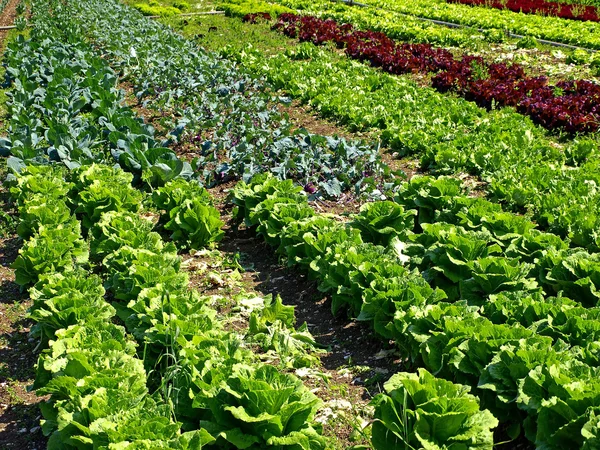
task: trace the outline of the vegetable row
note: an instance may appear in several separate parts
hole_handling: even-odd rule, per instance
[[[488,189],[491,197],[506,203],[511,209],[530,212],[542,228],[571,239],[571,244],[596,249],[595,237],[600,223],[596,214],[600,199],[595,187],[598,183],[596,164],[597,143],[593,140],[578,139],[562,144],[550,141],[541,129],[510,109],[486,111],[465,100],[441,94],[408,78],[391,76],[356,62],[338,57],[309,43],[304,43],[296,48],[270,58],[250,49],[236,56],[247,69],[267,78],[274,86],[312,106],[325,116],[334,118],[354,129],[380,128],[382,141],[401,156],[414,155],[420,157],[421,167],[443,173],[466,172],[479,175],[489,183]]]
[[[514,106],[520,112],[531,117],[533,121],[551,130],[563,129],[571,133],[584,132],[596,132],[600,126],[600,86],[590,81],[582,80],[560,82],[555,86],[549,85],[546,76],[532,77],[527,76],[523,67],[516,63],[509,65],[502,63],[487,64],[481,57],[465,55],[459,60],[448,50],[432,47],[427,44],[398,44],[383,33],[368,31],[357,31],[349,24],[340,25],[332,20],[282,13],[274,27],[288,36],[319,45],[328,42],[344,47],[347,55],[394,74],[419,73],[437,73],[432,79],[432,86],[441,92],[454,91],[485,108],[500,106]]]
[[[29,236],[14,264],[18,283],[24,286],[34,285],[29,291],[33,304],[29,313],[36,323],[31,333],[39,338],[44,347],[39,359],[34,387],[39,395],[49,395],[49,399],[42,404],[42,430],[49,437],[48,448],[83,448],[93,446],[99,448],[199,448],[211,437],[205,432],[180,433],[180,424],[171,420],[167,403],[158,396],[151,394],[147,386],[147,373],[142,360],[136,356],[136,344],[124,328],[111,322],[117,310],[104,299],[105,291],[100,277],[89,270],[89,247],[81,232],[81,226],[67,203],[74,186],[65,182],[59,172],[48,168],[30,168],[23,171],[11,188],[11,193],[21,213],[20,236]],[[92,181],[90,176],[80,181]]]
[[[19,285],[33,286],[29,293],[34,301],[30,314],[37,323],[32,331],[48,348],[41,354],[34,387],[39,394],[51,396],[42,406],[44,433],[50,436],[48,448],[200,448],[207,443],[242,447],[293,446],[306,449],[324,448],[326,441],[311,424],[320,402],[298,379],[260,361],[247,347],[255,337],[277,328],[282,339],[296,331],[287,324],[294,321],[292,308],[268,301],[253,313],[254,330],[245,337],[224,330],[224,319],[216,316],[211,297],[202,297],[188,288],[188,277],[180,270],[181,260],[173,243],[165,243],[153,228],[154,224],[140,215],[140,202],[118,201],[126,198],[139,200],[141,193],[130,186],[132,176],[112,167],[92,165],[69,173],[66,181],[60,171],[43,166],[27,168],[18,176],[11,190],[22,216],[20,234],[30,235],[14,264]],[[208,195],[198,196],[199,185],[175,180],[154,193],[156,205],[179,203],[167,216],[172,220],[189,201],[203,205]],[[116,316],[124,323],[130,335],[111,323]],[[100,264],[100,276],[90,272],[93,264]],[[297,361],[311,361],[308,354]],[[105,287],[111,301],[104,300]],[[104,191],[101,202],[96,193]]]
[[[40,19],[39,34],[58,35],[63,42],[89,39],[96,49],[82,44],[88,59],[111,63],[114,73],[107,68],[115,79],[115,72],[123,74],[122,80],[130,84],[140,103],[160,112],[162,128],[167,131],[164,142],[153,140],[134,129],[129,130],[117,122],[113,130],[104,118],[112,118],[111,112],[97,112],[99,126],[93,126],[93,130],[74,137],[73,141],[91,142],[111,151],[113,156],[128,160],[126,170],[135,170],[145,164],[140,154],[150,147],[147,157],[172,152],[166,145],[180,149],[192,164],[179,162],[173,175],[187,175],[199,178],[208,185],[239,178],[248,179],[255,173],[270,171],[283,178],[296,178],[301,184],[315,186],[315,195],[335,197],[348,190],[373,190],[371,176],[380,179],[389,175],[389,169],[382,162],[376,144],[317,135],[295,128],[273,105],[264,84],[237,70],[234,64],[204,52],[169,29],[116,2],[105,5],[93,0],[88,2],[71,2],[54,7],[54,1],[40,1],[41,10],[52,9],[54,15]],[[47,146],[29,157],[34,157],[43,151],[49,153],[48,142],[41,140],[39,146]],[[75,115],[73,121],[84,122],[90,114]],[[37,111],[28,109],[25,113],[39,120]],[[96,113],[95,105],[103,102],[92,102],[85,105]],[[116,81],[108,83],[117,96]],[[165,165],[161,160],[151,163],[159,168]],[[65,24],[57,30],[57,22]],[[29,78],[29,70],[21,76]]]
[[[38,393],[51,396],[43,405],[43,433],[50,435],[49,447],[126,449],[159,448],[200,449],[206,444],[242,448],[325,448],[326,442],[309,423],[320,403],[294,376],[284,374],[271,365],[261,364],[237,336],[222,329],[223,325],[210,306],[210,299],[187,290],[188,278],[177,270],[180,262],[171,243],[166,245],[133,205],[105,202],[102,215],[94,222],[94,214],[78,213],[80,201],[86,203],[86,190],[104,185],[129,189],[131,196],[141,195],[129,185],[132,176],[108,167],[95,165],[75,170],[64,179],[61,171],[46,167],[28,167],[17,177],[11,191],[21,213],[20,234],[31,237],[23,248],[15,265],[19,276],[34,247],[45,248],[47,257],[53,257],[50,239],[62,243],[63,259],[54,259],[54,264],[36,266],[35,276],[26,278],[34,302],[29,315],[37,322],[31,332],[49,346],[41,353],[35,385]],[[457,411],[470,410],[448,433],[448,442],[465,442],[474,434],[480,443],[491,449],[491,432],[496,420],[486,411],[479,412],[478,402],[465,387],[437,379],[424,370],[417,375],[403,373],[395,375],[386,385],[387,394],[380,394],[374,401],[378,415],[387,419],[391,410],[411,416],[410,442],[435,442],[425,431],[441,417],[454,417]],[[305,348],[312,348],[310,334],[293,330],[293,308],[267,298],[263,309],[252,313],[246,341],[275,349],[284,362],[287,355],[295,368],[312,362]],[[198,198],[199,185],[177,180],[156,191],[151,198],[158,208]],[[388,430],[378,422],[373,431],[373,444],[379,449],[391,442]],[[113,302],[106,302],[101,277],[89,271],[88,256],[93,263],[101,261],[102,275]],[[89,254],[76,215],[89,225]],[[110,322],[117,315],[131,333]],[[171,415],[183,422],[172,422]]]
[[[311,425],[320,401],[296,378],[260,361],[248,348],[251,343],[277,352],[289,364],[314,363],[315,358],[306,351],[314,341],[305,330],[293,330],[293,309],[267,299],[253,314],[253,327],[245,337],[224,330],[224,320],[217,318],[210,299],[188,289],[188,276],[180,270],[181,261],[174,244],[164,242],[152,222],[141,216],[141,204],[151,200],[155,208],[164,208],[159,224],[183,248],[201,248],[223,237],[222,224],[207,192],[196,183],[177,178],[154,191],[150,199],[132,186],[134,174],[107,165],[67,165],[71,172],[67,174],[55,164],[17,165],[12,158],[11,194],[20,214],[19,235],[26,240],[13,266],[18,284],[29,288],[32,299],[31,317],[37,322],[32,331],[46,348],[41,354],[34,389],[51,398],[42,405],[44,433],[49,436],[48,448],[199,448],[208,443],[262,449],[265,445],[323,449],[326,443],[317,424]],[[47,74],[54,70],[62,89],[80,83],[89,86],[96,80],[52,68],[53,50],[80,55],[76,41],[52,48],[42,45],[37,72]],[[19,95],[20,83],[15,81],[10,109],[21,112],[31,103],[26,95]],[[40,120],[50,120],[64,112],[64,103],[55,102],[40,114]],[[129,109],[118,106],[118,96],[107,98],[103,106],[120,112],[140,123]],[[14,53],[41,45],[34,40],[20,40],[11,48]],[[154,172],[151,166],[139,170],[139,180],[151,180]],[[28,82],[41,94],[48,78],[41,78]],[[55,141],[68,140],[70,133],[57,131]],[[128,331],[111,323],[118,317]],[[100,74],[108,86],[113,84],[104,71]],[[86,89],[75,91],[85,100]],[[24,68],[8,66],[11,73]]]
[[[510,0],[503,2],[499,1],[469,0],[446,0],[450,3],[457,3],[474,6],[484,6],[499,9],[507,9],[514,12],[519,12],[527,14],[536,14],[559,17],[565,19],[592,21],[596,22],[600,21],[596,7],[587,5],[568,3],[563,3],[544,0]]]
[[[122,106],[123,93],[117,86],[118,78],[102,58],[93,55],[92,50],[79,40],[78,45],[66,38],[74,36],[68,23],[60,30],[45,13],[34,13],[35,24],[29,40],[21,36],[9,44],[4,59],[7,69],[7,82],[12,84],[9,99],[8,137],[0,139],[0,154],[10,156],[9,165],[16,169],[28,163],[43,164],[55,162],[70,168],[95,162],[115,163],[134,174],[136,183],[157,186],[178,176],[190,178],[194,175],[190,165],[178,159],[174,152],[164,146],[169,142],[160,142],[153,136],[154,130],[137,118],[129,108]]]
[[[347,6],[342,3],[333,3],[329,1],[317,2],[313,7],[313,2],[304,2],[297,0],[284,3],[280,1],[271,3],[253,0],[219,0],[218,7],[223,9],[233,16],[242,17],[247,14],[262,12],[270,13],[274,18],[283,12],[294,12],[299,11],[323,18],[332,18],[342,22],[352,23],[360,28],[373,29],[384,32],[395,38],[410,42],[427,43],[439,45],[467,47],[478,46],[487,42],[503,42],[507,37],[497,30],[482,32],[466,28],[451,28],[420,20],[413,17],[383,10],[377,11],[376,17],[372,11]],[[281,11],[271,8],[284,6],[287,11]]]
[[[597,298],[586,306],[578,288],[591,279],[571,272],[574,291],[562,284],[556,297],[549,297],[537,284],[547,283],[535,275],[540,270],[556,280],[573,269],[571,262],[580,258],[581,253],[568,251],[554,236],[538,232],[525,219],[499,211],[496,204],[459,196],[452,180],[419,178],[406,184],[397,202],[369,203],[346,225],[331,216],[315,214],[300,189],[265,175],[237,185],[230,199],[237,208],[235,217],[257,232],[293,265],[303,269],[319,282],[319,288],[331,295],[333,311],[347,310],[353,316],[371,323],[379,336],[394,340],[410,362],[442,377],[477,388],[483,407],[490,409],[502,422],[522,423],[526,436],[540,448],[594,448],[598,441],[599,396],[597,351],[600,344]],[[393,444],[405,449],[412,419],[392,414],[379,418]],[[492,417],[470,421],[475,427],[465,434],[476,446],[479,427],[494,427]],[[431,439],[440,447],[450,444],[432,430]],[[596,265],[594,256],[586,255],[584,266]],[[409,445],[425,445],[412,440]],[[562,295],[572,295],[575,301]]]
[[[593,49],[600,49],[599,23],[574,21],[553,17],[523,14],[510,11],[487,8],[474,8],[467,5],[448,3],[444,0],[364,0],[368,8],[360,8],[333,3],[328,0],[317,0],[309,2],[302,0],[276,0],[277,3],[293,9],[305,11],[313,15],[335,19],[341,22],[349,22],[363,29],[370,29],[384,32],[390,37],[406,41],[405,34],[412,35],[419,29],[419,21],[412,16],[444,21],[482,29],[486,40],[501,42],[506,39],[505,31],[520,35],[543,39]],[[416,42],[426,42],[445,45],[464,45],[469,43],[461,37],[453,41],[453,37],[462,35],[440,31],[438,24],[432,33],[436,36],[446,36],[448,40],[442,41],[436,37],[434,41],[418,38]],[[432,28],[424,23],[420,28]],[[471,34],[482,34],[472,29]]]

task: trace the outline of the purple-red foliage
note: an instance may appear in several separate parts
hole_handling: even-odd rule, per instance
[[[475,6],[487,6],[498,9],[507,9],[516,12],[522,12],[528,14],[543,14],[549,16],[553,16],[567,19],[587,21],[600,21],[597,8],[593,6],[589,6],[573,4],[568,4],[543,0],[446,0],[450,3],[457,3]]]
[[[252,24],[256,24],[260,19],[262,20],[269,21],[272,19],[271,15],[268,13],[265,12],[261,13],[250,13],[243,16],[242,20],[243,22],[247,22]]]

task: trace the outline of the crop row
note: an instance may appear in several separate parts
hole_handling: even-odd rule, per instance
[[[600,2],[597,0],[573,0],[575,1],[569,0],[557,0],[558,3],[565,4],[569,4],[585,6],[591,6],[600,7]]]
[[[135,175],[107,165],[69,165],[70,173],[41,159],[38,165],[17,164],[12,156],[11,194],[20,214],[19,235],[26,240],[13,266],[18,285],[31,287],[33,332],[47,349],[41,354],[34,389],[51,398],[42,405],[44,435],[50,436],[48,448],[167,448],[198,449],[208,443],[239,446],[294,445],[307,449],[324,448],[326,441],[311,424],[320,401],[296,378],[260,361],[247,347],[250,343],[278,349],[281,361],[313,362],[314,358],[304,351],[313,339],[306,333],[294,342],[293,309],[269,300],[252,314],[254,327],[243,338],[226,330],[211,305],[212,299],[188,290],[188,276],[180,271],[181,259],[174,244],[164,242],[152,222],[140,215],[141,204],[149,202],[163,213],[158,224],[183,248],[201,248],[222,237],[222,224],[207,192],[194,181],[172,180],[153,192],[151,199],[131,186]],[[51,73],[54,52],[86,56],[73,41],[62,46],[55,35],[54,45],[40,45],[34,29],[30,42],[20,38],[11,48],[14,55],[38,48],[39,73]],[[42,94],[46,77],[22,85],[15,81],[10,109],[21,112],[30,103],[28,95]],[[59,80],[61,86],[93,86],[95,70],[78,77],[65,70]],[[58,116],[64,104],[57,101],[40,114],[40,121]],[[106,98],[103,106],[135,117],[131,111],[118,106],[119,96]],[[149,182],[153,177],[153,167],[144,167],[138,177]],[[23,65],[8,65],[8,71],[14,75],[31,61],[24,60]],[[117,317],[125,324],[130,334],[111,322]],[[59,132],[54,137],[58,142],[71,136]],[[13,129],[24,135],[13,114]],[[289,346],[267,340],[275,335]],[[84,66],[85,60],[71,59],[71,64]],[[138,357],[131,335],[139,342]],[[94,267],[101,268],[100,276],[91,272]],[[84,98],[85,88],[76,91]],[[111,302],[105,301],[105,287]],[[107,75],[98,64],[98,73]]]
[[[135,201],[142,194],[131,187],[132,175],[108,166],[82,166],[66,174],[54,166],[28,166],[13,178],[11,193],[20,213],[19,235],[27,239],[14,265],[18,282],[24,286],[32,285],[30,316],[36,323],[31,332],[43,345],[34,386],[38,394],[50,396],[42,405],[44,434],[51,436],[47,448],[199,449],[206,445],[243,448],[329,448],[313,419],[320,402],[294,376],[285,374],[273,366],[261,363],[245,344],[260,344],[264,350],[275,349],[281,362],[297,367],[312,363],[312,337],[305,331],[299,333],[293,329],[293,308],[265,299],[264,306],[251,313],[251,327],[245,336],[223,330],[223,321],[212,308],[213,297],[201,297],[188,289],[188,277],[179,270],[181,262],[174,246],[163,242],[153,223],[140,215],[140,202],[119,202],[125,195]],[[387,393],[375,398],[376,414],[382,418],[373,429],[373,445],[383,449],[393,441],[387,429],[390,412],[405,408],[404,413],[413,416],[412,438],[434,443],[439,437],[423,433],[442,417],[453,418],[457,411],[470,411],[441,437],[449,442],[475,441],[491,449],[491,431],[497,422],[488,411],[479,411],[478,402],[465,387],[437,379],[423,370],[417,375],[398,373],[386,385]],[[176,179],[153,193],[150,201],[164,212],[159,224],[173,219],[184,203],[209,201],[208,193],[195,183]],[[111,322],[118,316],[130,334]],[[98,264],[100,275],[90,272],[91,264]],[[103,298],[107,288],[111,303]]]
[[[411,16],[399,15],[393,12],[380,10],[375,13],[360,8],[345,6],[342,2],[332,5],[330,1],[320,2],[313,7],[313,2],[305,2],[297,1],[284,3],[280,1],[269,3],[253,0],[218,0],[218,7],[237,17],[242,17],[247,14],[262,12],[269,12],[274,18],[283,12],[295,12],[299,11],[319,17],[331,18],[344,22],[350,22],[361,28],[375,29],[386,33],[395,38],[410,42],[425,43],[448,46],[470,47],[475,46],[488,42],[503,42],[507,37],[497,30],[482,32],[466,28],[450,28],[432,23],[419,20]],[[276,8],[284,6],[288,11],[280,11]]]
[[[262,362],[246,346],[258,336],[278,329],[280,336],[292,335],[293,309],[267,302],[253,312],[255,328],[242,337],[224,330],[224,323],[211,306],[213,299],[189,290],[187,275],[180,271],[181,260],[174,245],[165,243],[153,229],[154,224],[139,215],[141,193],[131,187],[132,175],[107,166],[92,165],[73,170],[64,180],[61,171],[46,166],[25,168],[17,177],[11,192],[21,214],[20,235],[29,237],[14,264],[18,284],[34,287],[29,291],[34,303],[29,314],[37,322],[32,332],[50,347],[41,354],[34,387],[39,394],[51,396],[42,406],[44,433],[50,436],[49,448],[133,448],[198,448],[207,443],[242,445],[296,445],[305,449],[325,448],[326,441],[311,425],[320,401],[295,377]],[[192,201],[198,217],[209,215],[208,195],[196,183],[173,180],[151,196],[155,207],[172,206],[161,221],[167,228]],[[117,316],[125,325],[130,335],[111,323]],[[281,355],[309,362],[308,355],[285,354]],[[311,336],[305,337],[303,346],[296,343],[296,354],[306,348]],[[90,273],[90,264],[100,264],[100,276]],[[182,228],[184,233],[192,238],[199,230]],[[135,357],[136,346],[129,336],[134,336],[140,347]],[[110,296],[110,303],[104,299],[105,287]],[[195,430],[180,435],[180,428]]]
[[[134,117],[129,109],[121,106],[124,94],[119,88],[117,75],[86,43],[75,50],[64,43],[84,37],[84,29],[72,18],[67,5],[56,9],[56,16],[39,19],[36,34],[58,36],[56,51],[51,51],[52,41],[37,38],[22,45],[16,43],[10,46],[7,60],[15,69],[9,73],[9,81],[17,81],[14,95],[20,102],[11,107],[9,123],[12,138],[0,140],[0,153],[13,155],[10,161],[15,166],[28,161],[59,161],[69,167],[95,162],[111,163],[116,160],[126,170],[136,174],[135,182],[158,186],[177,176],[202,178],[208,184],[241,177],[247,179],[255,173],[270,170],[284,178],[292,177],[305,185],[315,186],[316,195],[339,196],[342,191],[369,189],[370,176],[382,178],[388,170],[379,157],[377,146],[320,136],[302,130],[294,131],[284,117],[268,105],[270,98],[259,84],[237,72],[233,66],[193,49],[189,43],[162,28],[167,43],[177,42],[187,57],[176,61],[167,56],[172,44],[143,48],[136,45],[123,43],[131,51],[125,55],[115,48],[115,57],[125,57],[132,67],[145,70],[149,84],[137,86],[140,97],[149,95],[168,111],[165,127],[172,130],[162,141],[154,137],[154,130]],[[198,147],[199,154],[191,163],[179,160],[168,146],[174,144]],[[38,69],[45,56],[49,52],[52,67],[63,67],[56,76]],[[40,88],[32,95],[27,85],[38,78],[42,79]],[[54,18],[63,15],[70,18],[60,30],[55,26]],[[188,73],[180,79],[188,82],[186,86],[169,83],[180,73]],[[156,27],[136,14],[136,19],[150,28]],[[114,31],[125,39],[124,28],[114,27]],[[162,70],[154,70],[157,60],[163,60]],[[140,58],[153,63],[139,65]],[[198,102],[189,103],[189,97],[198,98]],[[57,103],[63,107],[59,110],[51,108]],[[149,168],[143,180],[140,173]]]
[[[506,37],[505,31],[521,35],[574,45],[591,49],[600,49],[599,22],[589,22],[573,21],[552,17],[521,14],[510,11],[485,8],[474,8],[466,5],[447,3],[443,0],[364,0],[369,8],[361,8],[339,5],[328,0],[317,0],[309,2],[302,0],[277,0],[275,3],[325,18],[331,18],[341,22],[351,23],[362,29],[370,29],[384,32],[392,38],[443,45],[462,46],[468,45],[469,41],[462,38],[454,39],[455,34],[432,28],[433,32],[435,36],[445,35],[447,39],[420,37],[419,29],[432,27],[424,24],[420,25],[418,19],[410,19],[414,16],[450,22],[475,27],[485,31],[474,34],[483,34],[486,40],[502,42]]]
[[[247,50],[239,57],[246,68],[268,78],[275,87],[311,105],[323,115],[333,118],[355,129],[380,128],[382,141],[401,155],[417,155],[421,160],[422,167],[445,173],[464,171],[480,175],[482,179],[490,183],[487,189],[493,198],[507,203],[512,209],[529,211],[542,228],[571,239],[573,245],[596,247],[594,235],[600,224],[595,214],[600,198],[594,187],[598,183],[595,156],[598,147],[594,140],[575,140],[562,145],[549,141],[540,128],[510,109],[501,109],[488,112],[465,100],[441,94],[432,89],[421,86],[408,78],[391,76],[358,63],[339,57],[305,42],[295,50],[269,58],[256,51]]]
[[[9,117],[7,121],[9,136],[0,140],[0,154],[10,155],[9,164],[16,169],[28,163],[44,164],[55,161],[71,169],[83,164],[98,162],[119,164],[134,175],[135,182],[158,186],[177,176],[189,178],[193,175],[191,165],[178,159],[174,152],[153,137],[153,129],[137,118],[130,109],[122,106],[123,94],[117,87],[117,76],[102,59],[93,55],[90,49],[83,46],[78,47],[60,39],[69,29],[60,30],[48,19],[39,20],[39,14],[30,41],[21,37],[9,44],[5,57],[7,68],[7,81],[14,86],[10,92]]]
[[[483,107],[490,108],[497,106],[516,106],[518,111],[531,117],[534,121],[551,130],[564,129],[569,132],[596,132],[600,126],[600,86],[585,80],[561,82],[554,86],[549,85],[546,77],[542,76],[533,78],[526,76],[524,68],[516,63],[509,65],[502,63],[486,64],[481,57],[465,55],[458,61],[450,51],[425,44],[398,44],[383,33],[368,31],[357,31],[349,24],[340,25],[332,20],[325,20],[309,16],[300,16],[292,14],[282,14],[274,27],[289,36],[319,45],[329,41],[344,48],[347,55],[358,60],[367,61],[372,65],[394,74],[415,73],[436,73],[431,84],[440,91],[458,91],[461,95]]]
[[[149,198],[131,186],[135,175],[107,165],[72,165],[68,174],[42,160],[39,166],[13,164],[11,195],[20,212],[19,235],[26,240],[13,266],[18,284],[24,287],[33,286],[30,293],[34,303],[29,314],[37,322],[32,331],[48,349],[41,355],[34,387],[39,394],[51,396],[43,405],[43,432],[50,437],[49,448],[199,448],[211,442],[221,446],[295,445],[305,449],[324,448],[326,441],[311,424],[320,402],[298,379],[260,361],[246,346],[257,344],[267,350],[276,348],[281,361],[310,363],[315,359],[303,350],[310,347],[311,337],[305,331],[301,341],[294,341],[293,309],[265,300],[264,307],[253,312],[253,328],[244,336],[225,331],[223,319],[216,316],[211,297],[202,297],[188,289],[188,277],[180,270],[181,260],[173,243],[166,243],[154,229],[156,225],[140,215],[141,204],[149,202],[162,213],[158,223],[181,248],[201,248],[222,237],[222,224],[207,192],[195,182],[180,178],[168,181]],[[71,51],[79,56],[73,40],[67,45],[41,46],[39,72],[50,73],[53,52]],[[44,78],[35,83],[14,84],[11,110],[22,110],[27,95],[17,96],[20,87],[32,94],[43,91]],[[68,78],[68,70],[61,85],[91,85],[94,76]],[[31,41],[19,40],[11,50],[37,48],[35,30]],[[58,115],[62,105],[58,101],[39,116],[41,120]],[[145,167],[138,176],[142,180],[152,180],[153,168]],[[116,108],[119,97],[108,98],[103,106]],[[130,334],[111,323],[118,316]],[[290,345],[267,340],[273,335]],[[8,70],[14,74],[23,66],[9,66]],[[54,137],[58,140],[70,138],[67,132]],[[140,347],[136,355],[136,346],[129,336],[134,336]],[[93,267],[100,268],[99,275],[90,273]],[[181,428],[195,430],[180,434]]]
[[[594,245],[598,219],[593,214],[598,195],[589,181],[595,179],[597,172],[594,167],[595,143],[583,140],[567,145],[564,152],[546,140],[538,129],[514,112],[503,110],[488,114],[466,102],[432,93],[409,81],[382,77],[379,72],[352,66],[337,62],[335,70],[327,65],[332,61],[325,54],[306,63],[296,55],[281,55],[271,61],[248,50],[243,57],[249,71],[266,75],[274,84],[319,105],[322,111],[359,127],[374,126],[385,128],[384,139],[404,154],[421,153],[424,166],[453,171],[464,170],[482,174],[491,184],[492,194],[516,207],[530,209],[545,228],[571,238],[575,245]],[[137,14],[120,14],[118,5],[103,10],[81,4],[65,6],[64,21],[80,16],[88,26],[77,31],[81,35],[87,34],[111,59],[113,65],[130,77],[139,98],[149,100],[168,117],[174,109],[179,115],[172,119],[176,130],[189,129],[181,139],[191,138],[202,153],[194,163],[207,182],[223,181],[236,174],[247,180],[255,173],[268,170],[282,177],[292,176],[309,190],[334,196],[353,186],[358,192],[372,187],[373,180],[385,173],[374,148],[346,145],[344,141],[304,134],[290,136],[280,128],[282,117],[266,107],[267,97],[257,93],[262,86],[226,62],[204,54],[187,41],[157,24],[145,21]],[[200,127],[214,131],[195,134],[188,132]]]
[[[454,180],[417,178],[405,185],[398,202],[367,203],[347,225],[330,216],[317,214],[306,202],[306,198],[290,183],[264,176],[254,178],[250,184],[238,183],[230,199],[237,208],[237,218],[253,228],[294,266],[298,266],[319,282],[319,288],[331,295],[333,311],[348,310],[351,315],[371,323],[377,333],[386,339],[393,339],[406,357],[417,366],[422,366],[439,376],[475,387],[484,407],[489,409],[503,422],[523,425],[526,436],[540,448],[594,448],[598,441],[599,395],[597,350],[600,344],[599,307],[588,308],[564,296],[547,297],[531,275],[540,269],[556,280],[574,268],[563,257],[570,254],[554,236],[536,232],[524,219],[501,212],[491,203],[458,195]],[[579,288],[591,279],[572,272],[575,289],[570,292],[576,300],[583,300]],[[389,434],[397,436],[400,424],[383,420]],[[443,448],[444,442],[432,431],[436,444]],[[593,256],[584,265],[598,265]]]
[[[484,6],[499,9],[507,9],[514,12],[519,12],[527,14],[536,14],[559,17],[565,19],[592,21],[596,22],[600,21],[596,7],[587,5],[564,3],[542,0],[513,0],[503,1],[469,0],[446,0],[450,3],[457,3],[475,6]]]
[[[109,59],[114,71],[123,71],[123,80],[131,83],[135,94],[145,106],[149,104],[164,116],[162,127],[172,131],[171,136],[176,145],[190,153],[192,168],[207,185],[240,178],[247,180],[256,173],[270,171],[283,178],[293,178],[303,185],[315,187],[315,195],[335,197],[348,190],[360,192],[373,189],[373,180],[385,177],[388,170],[380,158],[377,145],[313,134],[302,129],[298,130],[272,105],[271,98],[263,83],[239,71],[234,64],[205,52],[172,31],[115,2],[104,8],[92,2],[68,3],[57,11],[55,17],[68,24],[74,35],[88,38]]]
[[[36,323],[31,332],[41,340],[43,351],[39,359],[34,387],[39,395],[50,395],[42,405],[44,435],[50,436],[48,448],[72,448],[97,447],[120,443],[122,448],[196,448],[211,439],[206,433],[194,432],[180,434],[180,424],[171,421],[167,404],[147,390],[147,375],[143,361],[136,356],[136,345],[123,328],[112,323],[117,311],[104,298],[105,291],[99,276],[91,273],[88,266],[89,248],[81,233],[81,226],[68,204],[74,186],[65,182],[58,171],[43,166],[24,169],[11,188],[11,193],[21,213],[20,236],[29,236],[14,264],[18,282],[24,286],[34,284],[30,291],[33,302],[29,315]],[[93,177],[82,174],[80,183],[94,182]],[[100,239],[92,242],[100,247]]]
[[[241,17],[248,15],[248,14],[253,15],[257,18],[261,17],[263,19],[270,20],[270,19],[284,13],[294,13],[292,9],[276,4],[261,0],[224,0],[218,2],[218,9],[224,11],[228,16]],[[268,17],[264,15],[268,13]]]

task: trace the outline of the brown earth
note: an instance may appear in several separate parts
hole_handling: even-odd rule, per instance
[[[14,272],[10,267],[17,255],[21,242],[14,230],[15,212],[8,202],[8,193],[5,186],[0,184],[0,366],[0,449],[30,450],[46,448],[47,439],[42,435],[39,422],[41,418],[38,404],[40,400],[34,393],[28,392],[28,388],[33,382],[37,358],[36,343],[28,335],[31,322],[25,318],[30,304],[26,294],[22,293],[14,281]],[[11,0],[0,16],[0,26],[12,26],[16,17],[16,7],[20,0]],[[0,30],[0,53],[4,50],[10,30]],[[5,180],[6,173],[2,170],[0,180]]]

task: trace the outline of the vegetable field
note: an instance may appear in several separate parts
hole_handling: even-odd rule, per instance
[[[0,43],[3,83],[0,87],[0,449],[158,450],[241,449],[337,450],[600,449],[600,53],[600,27],[596,0],[487,2],[454,0],[366,0],[362,3],[322,0],[8,0],[0,2]]]

